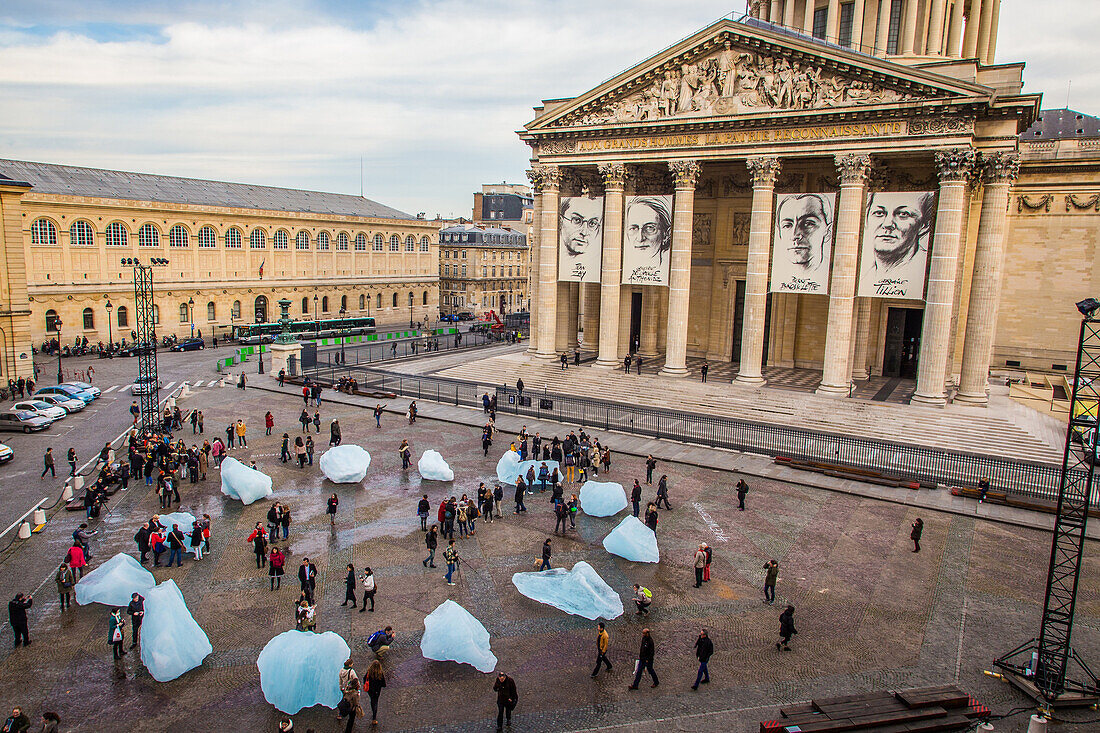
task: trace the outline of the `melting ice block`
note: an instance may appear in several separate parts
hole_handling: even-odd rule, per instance
[[[627,497],[622,485],[615,482],[605,482],[587,481],[582,485],[579,496],[581,507],[587,515],[600,517],[613,516],[627,507]]]
[[[130,602],[133,593],[139,593],[143,596],[156,585],[155,577],[130,555],[120,553],[111,558],[84,576],[75,586],[76,601],[80,606],[92,603],[101,603],[109,606],[124,607]]]
[[[212,652],[212,647],[205,633],[193,618],[178,587],[173,580],[167,580],[145,593],[145,613],[141,631],[141,659],[153,678],[160,682],[169,681],[202,664],[203,659]]]
[[[423,454],[418,463],[418,470],[423,479],[442,481],[451,481],[455,478],[452,470],[443,458],[440,453],[434,450],[426,450]]]
[[[514,573],[512,582],[522,594],[532,599],[555,607],[568,613],[592,620],[601,617],[610,620],[623,614],[623,605],[619,596],[598,574],[587,562],[580,561],[570,570],[555,568],[546,571]]]
[[[632,516],[627,516],[604,538],[603,545],[607,551],[631,561],[659,563],[659,553],[655,533],[637,518]]]
[[[304,708],[319,704],[335,709],[343,696],[339,687],[339,675],[345,661],[351,657],[351,651],[344,638],[331,631],[318,634],[304,631],[290,630],[277,635],[261,651],[257,660],[262,691],[266,700],[284,713],[295,714]]]
[[[483,673],[493,672],[498,659],[491,651],[489,634],[482,624],[460,605],[448,599],[424,619],[425,631],[420,645],[424,658],[442,661],[454,661],[471,665]]]
[[[189,541],[191,532],[193,528],[193,523],[197,520],[192,513],[180,511],[166,514],[160,514],[158,520],[165,527],[168,532],[172,531],[173,525],[176,525]]]
[[[272,481],[270,477],[230,457],[225,459],[221,465],[221,475],[222,481],[221,492],[231,498],[238,499],[247,505],[259,499],[272,495]]]
[[[522,474],[526,480],[528,470],[533,467],[536,475],[536,485],[538,481],[537,477],[541,466],[545,462],[549,474],[553,474],[553,469],[558,468],[559,478],[563,473],[557,461],[548,460],[544,461],[534,460],[520,461],[518,452],[510,450],[505,452],[497,464],[496,471],[498,480],[503,484],[515,485],[517,478]]]
[[[334,446],[321,455],[319,462],[322,473],[331,481],[335,483],[357,483],[363,480],[371,462],[371,455],[360,446],[352,444]]]

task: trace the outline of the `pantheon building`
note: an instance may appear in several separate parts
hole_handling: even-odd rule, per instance
[[[596,366],[614,368],[632,351],[662,362],[665,376],[686,376],[705,359],[734,364],[738,383],[760,384],[769,365],[821,371],[819,394],[848,395],[851,384],[878,374],[916,380],[913,402],[986,404],[990,370],[1072,371],[1079,319],[1074,302],[1097,293],[1094,281],[1100,225],[1100,135],[1094,118],[1068,110],[1041,110],[1041,95],[1023,92],[1024,63],[994,63],[1000,0],[753,0],[741,21],[722,19],[575,98],[545,100],[519,135],[533,150],[530,176],[536,195],[532,354],[551,359],[578,346],[596,356]]]

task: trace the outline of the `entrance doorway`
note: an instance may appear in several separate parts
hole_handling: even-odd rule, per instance
[[[638,346],[640,342],[640,331],[642,307],[642,292],[632,292],[631,296],[629,342],[629,353],[633,354],[638,350]]]
[[[888,308],[883,364],[883,376],[907,379],[916,379],[923,319],[923,309],[899,308]]]
[[[255,323],[266,323],[268,320],[268,301],[266,296],[260,295],[255,300]]]
[[[732,327],[732,341],[731,362],[739,363],[741,354],[744,316],[744,304],[746,288],[746,280],[735,280],[734,309]]]

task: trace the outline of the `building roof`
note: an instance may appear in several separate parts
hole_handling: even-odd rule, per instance
[[[415,219],[411,215],[363,197],[350,195],[237,183],[23,161],[0,159],[0,177],[9,177],[28,182],[35,192],[51,194],[212,206],[257,209],[271,211],[341,215],[395,219]]]
[[[12,186],[29,188],[30,184],[23,181],[14,180],[7,176],[0,173],[0,186]]]
[[[440,230],[440,234],[460,233],[490,235],[502,235],[510,237],[518,237],[518,242],[505,242],[497,243],[487,242],[483,240],[478,242],[465,242],[461,244],[476,244],[480,246],[521,248],[525,247],[526,235],[522,232],[514,229],[479,225],[475,224],[465,224],[446,227]],[[450,245],[459,243],[446,243]]]
[[[1068,108],[1042,110],[1034,123],[1019,137],[1022,141],[1047,139],[1090,138],[1100,137],[1100,118],[1075,111]]]

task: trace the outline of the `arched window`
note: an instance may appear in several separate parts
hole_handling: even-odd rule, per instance
[[[428,298],[429,296],[428,291],[424,291],[422,297],[422,305],[428,305]]]
[[[156,226],[150,223],[146,223],[141,226],[138,231],[139,241],[139,247],[159,247],[159,231]]]
[[[118,222],[113,222],[106,227],[105,234],[106,246],[116,246],[123,247],[128,245],[128,235],[124,225]]]
[[[288,249],[288,233],[282,229],[274,233],[273,238],[273,249],[278,250],[284,250]]]
[[[158,325],[160,323],[159,312],[159,306],[155,304],[152,307],[152,311],[153,321],[154,325]]]
[[[123,328],[128,327],[128,310],[126,306],[119,306],[117,309],[117,326]]]
[[[57,245],[57,231],[53,222],[48,219],[42,218],[34,221],[31,226],[32,244],[37,245]]]
[[[50,309],[45,312],[45,328],[48,333],[56,332],[57,328],[58,316],[56,310]]]
[[[320,232],[317,239],[318,243],[318,250],[329,250],[330,238],[328,232]]]
[[[325,313],[329,313],[328,295],[322,297],[321,302],[321,311]]]
[[[254,300],[254,314],[256,323],[265,323],[268,319],[268,312],[267,314],[268,302],[266,296],[260,295]]]
[[[215,229],[210,226],[204,226],[199,230],[197,248],[215,248],[217,243],[217,234]]]
[[[382,294],[377,292],[376,297],[376,308],[381,309],[382,307]]]
[[[215,303],[211,301],[207,305],[207,320],[212,321],[216,320],[216,308]]]
[[[405,244],[405,251],[410,252],[414,252],[416,249],[416,240],[414,236],[410,235],[406,237]]]
[[[392,294],[392,307],[396,308],[398,305],[398,295],[396,292]]]
[[[179,322],[182,324],[189,322],[188,305],[186,302],[179,304]]]
[[[414,293],[410,291],[408,294],[408,304],[411,308],[414,304]]]
[[[302,230],[297,233],[296,238],[296,250],[309,250],[310,238],[308,232]]]
[[[430,248],[430,240],[428,236],[423,236],[420,241],[419,252],[428,252]]]
[[[94,233],[90,224],[84,221],[77,221],[72,224],[69,231],[70,239],[70,246],[94,246]]]
[[[188,246],[188,233],[185,226],[176,224],[169,231],[169,246],[173,248],[184,248]]]
[[[340,251],[347,251],[349,248],[349,242],[348,235],[342,232],[338,234],[336,241],[336,249]]]
[[[266,246],[266,236],[264,231],[260,229],[253,229],[250,233],[249,240],[251,249],[264,249]]]
[[[359,310],[361,311],[365,309],[365,295],[361,294],[359,297]]]
[[[341,309],[342,311],[346,311],[347,307],[347,297],[348,296],[345,295],[341,296]]]
[[[231,227],[226,231],[225,240],[226,247],[237,249],[242,248],[242,238],[240,230],[235,227]]]
[[[235,300],[232,305],[231,312],[231,319],[239,319],[241,316],[241,300]]]
[[[373,243],[372,245],[373,251],[383,251],[383,244],[384,240],[381,234],[376,234],[373,239]]]
[[[95,328],[93,309],[89,307],[84,309],[82,314],[83,320],[83,328],[86,330],[91,330]]]
[[[309,305],[307,297],[302,297],[301,302],[301,310],[302,314],[309,314]]]
[[[395,234],[390,236],[390,244],[389,248],[391,252],[395,252],[399,251],[400,247],[400,239],[398,235]]]

